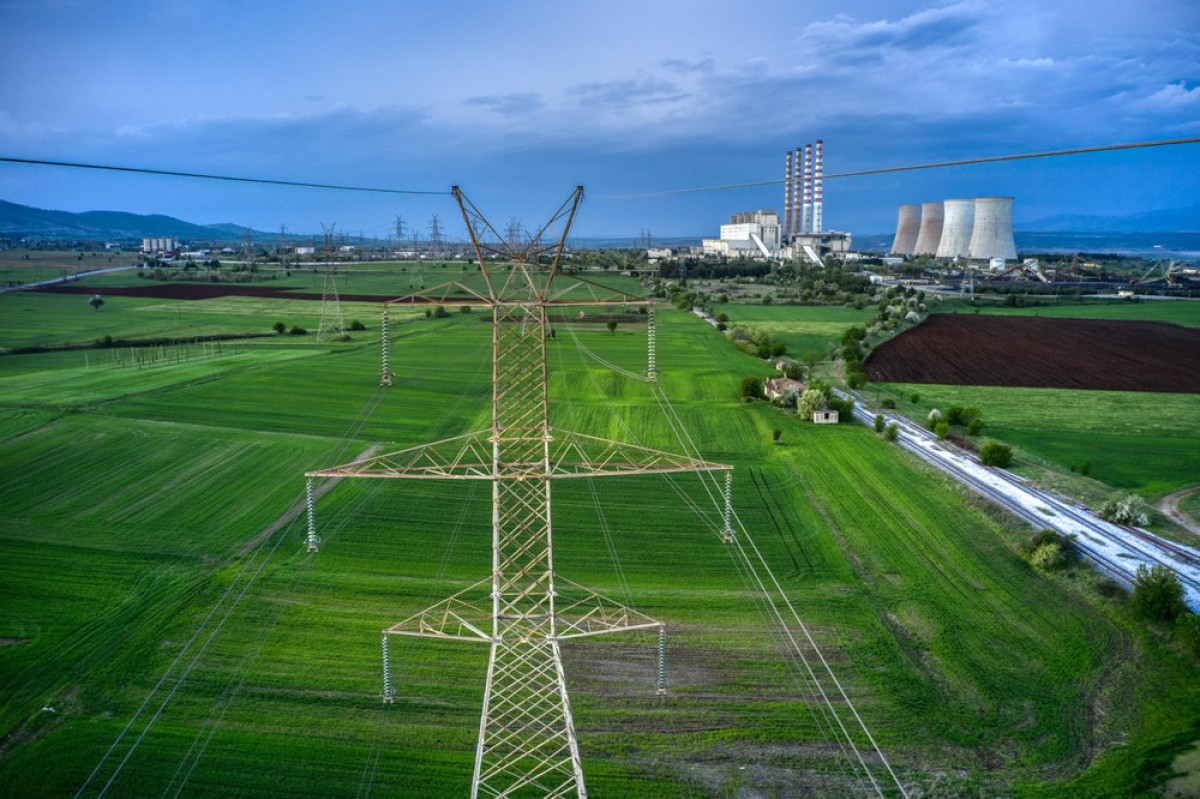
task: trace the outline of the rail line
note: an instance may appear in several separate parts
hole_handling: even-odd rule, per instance
[[[937,439],[922,427],[900,416],[883,413],[885,420],[898,426],[897,443],[924,461],[955,479],[968,488],[1035,527],[1052,529],[1073,537],[1080,552],[1103,572],[1130,588],[1134,583],[1138,566],[1160,565],[1170,568],[1178,577],[1185,591],[1185,600],[1192,612],[1200,612],[1200,551],[1165,539],[1140,528],[1114,524],[1101,519],[1089,510],[1050,492],[1027,485],[1017,476],[983,465],[972,455]],[[869,426],[876,412],[855,394],[854,417]]]

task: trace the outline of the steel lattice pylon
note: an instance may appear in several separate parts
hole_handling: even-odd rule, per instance
[[[471,796],[587,796],[566,686],[560,644],[565,639],[632,630],[662,630],[662,624],[593,592],[556,577],[553,563],[551,485],[553,479],[670,472],[727,470],[728,466],[551,428],[548,414],[546,352],[548,308],[559,306],[625,305],[642,301],[580,279],[555,281],[557,268],[583,188],[577,188],[548,224],[524,245],[502,238],[457,187],[453,188],[477,254],[486,289],[449,283],[440,295],[415,296],[392,302],[448,302],[490,306],[493,314],[493,409],[491,429],[311,473],[310,477],[390,477],[491,480],[493,488],[493,570],[490,578],[384,631],[386,635],[407,635],[490,643],[490,655]],[[489,254],[509,259],[504,265],[488,264]]]

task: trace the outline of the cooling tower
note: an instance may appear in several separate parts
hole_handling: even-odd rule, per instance
[[[944,216],[940,240],[936,252],[936,257],[949,259],[968,256],[974,228],[975,212],[975,200],[951,199],[943,202]]]
[[[942,232],[943,222],[943,202],[926,202],[921,205],[921,220],[918,236],[912,253],[916,255],[933,255],[937,252]]]
[[[908,204],[899,206],[899,216],[894,240],[891,251],[894,255],[912,255],[914,250],[919,232],[921,220],[921,206],[917,204]]]
[[[1006,260],[1016,260],[1017,256],[1012,228],[1013,197],[980,197],[975,199],[974,221],[972,233],[968,249],[968,256],[973,259],[983,259],[1002,258]]]

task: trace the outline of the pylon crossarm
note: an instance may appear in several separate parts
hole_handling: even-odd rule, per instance
[[[661,451],[588,435],[552,428],[550,446],[551,478],[587,477],[730,470],[732,466],[700,460],[683,455]]]
[[[582,305],[591,304],[587,300],[605,304],[650,305],[654,300],[626,293],[592,280],[571,274],[569,283],[563,276],[558,276],[555,281],[555,291],[547,293],[546,301],[547,305]],[[587,299],[579,298],[568,298],[571,293],[588,292]]]
[[[449,479],[492,479],[493,449],[490,439],[491,431],[485,430],[474,432],[432,443],[374,456],[362,460],[317,471],[306,473],[306,476]]]
[[[429,305],[458,305],[489,306],[493,303],[486,295],[466,284],[459,281],[449,281],[422,292],[403,296],[386,301],[384,306]],[[457,295],[450,293],[455,290],[463,292],[468,296]]]
[[[486,630],[491,628],[493,614],[490,595],[491,583],[490,578],[479,582],[385,630],[384,635],[400,635],[488,643],[494,640]]]
[[[560,578],[556,581],[558,586],[556,619],[558,640],[578,638],[636,630],[657,630],[663,627],[662,623],[602,595]],[[582,592],[582,596],[571,596],[575,591]]]

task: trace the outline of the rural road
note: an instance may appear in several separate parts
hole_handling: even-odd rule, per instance
[[[77,281],[81,278],[124,271],[137,268],[133,264],[124,266],[113,267],[77,273],[64,277],[30,283],[26,283],[19,286],[0,287],[0,293],[5,293],[33,289],[41,287]]]
[[[1181,504],[1184,499],[1200,491],[1200,486],[1195,486],[1164,496],[1157,506],[1159,511],[1176,523],[1200,537],[1200,523],[1182,509]]]

